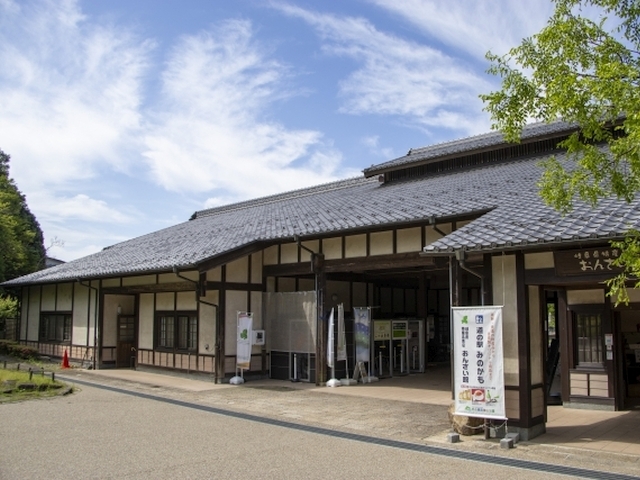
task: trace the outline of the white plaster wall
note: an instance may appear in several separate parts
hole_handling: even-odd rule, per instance
[[[300,242],[304,246],[308,249],[316,253],[320,253],[320,240],[313,240],[311,241]],[[302,248],[301,255],[301,262],[310,262],[311,258],[311,253],[303,249]]]
[[[89,292],[94,293],[90,289],[77,283],[74,292],[74,297],[72,317],[72,341],[74,345],[82,345],[84,346],[93,345],[92,334],[87,342],[87,335],[94,322],[94,318],[89,313]],[[95,300],[94,295],[91,295],[91,303]]]
[[[41,292],[39,287],[30,287],[29,303],[28,310],[28,327],[25,332],[28,341],[38,341],[40,313],[40,302]]]
[[[366,256],[366,234],[362,234],[358,235],[347,236],[345,239],[345,258],[363,257]]]
[[[591,289],[589,290],[567,290],[567,301],[568,305],[595,304],[603,304],[605,300],[605,293],[603,289]]]
[[[202,303],[200,303],[198,332],[199,348],[199,353],[214,354],[215,338],[216,307]],[[219,292],[217,291],[207,291],[207,295],[203,298],[206,302],[219,305]],[[206,347],[208,344],[208,350]]]
[[[178,292],[176,297],[176,310],[185,311],[196,311],[198,307],[196,299],[196,295],[197,295],[195,291],[187,291],[185,292]]]
[[[217,267],[213,269],[208,271],[207,272],[206,277],[208,281],[221,281],[221,267]]]
[[[420,243],[422,242],[421,233],[422,229],[419,227],[415,227],[417,228],[401,229],[397,231],[397,253],[418,252],[422,249],[423,245]]]
[[[278,246],[273,246],[269,247],[264,250],[263,259],[264,265],[276,265],[278,262]]]
[[[164,292],[156,294],[156,311],[175,311],[175,297],[173,292]]]
[[[156,284],[156,275],[143,275],[145,276],[125,277],[122,280],[123,286],[130,286],[141,285]]]
[[[138,340],[139,348],[144,349],[153,349],[154,315],[154,294],[148,293],[146,294],[140,294],[139,301],[140,301],[139,310],[139,323]]]
[[[57,310],[60,311],[69,312],[72,310],[73,300],[73,283],[64,283],[58,285],[57,298]]]
[[[226,269],[226,281],[228,282],[247,283],[249,280],[249,271],[248,273],[249,258],[250,257],[246,256],[231,262],[227,264]]]
[[[251,292],[250,296],[251,300],[251,311],[253,314],[253,329],[256,330],[265,329],[263,321],[263,297],[261,292]],[[252,353],[260,353],[263,347],[259,345],[253,345],[252,349]],[[252,368],[253,370],[253,363]]]
[[[184,280],[179,278],[175,273],[171,273],[158,274],[158,283],[162,284],[171,283],[183,282]],[[192,278],[193,280],[197,280],[191,276],[193,276],[192,272],[186,272],[180,274],[188,278]]]
[[[503,341],[504,363],[505,385],[516,386],[519,384],[518,341],[517,315],[516,276],[516,266],[515,255],[501,255],[492,257],[493,287],[493,299],[495,305],[503,305]]]
[[[370,255],[376,255],[393,254],[393,231],[385,231],[383,232],[375,232],[370,234]]]
[[[102,282],[102,286],[106,288],[113,287],[119,287],[120,285],[120,278],[111,278],[109,279],[103,279]]]
[[[251,255],[251,283],[262,283],[262,264],[263,258],[262,251]]]
[[[42,285],[42,295],[41,308],[40,306],[42,312],[52,312],[56,311],[56,285]]]
[[[298,247],[297,243],[288,243],[286,244],[282,244],[281,247],[280,258],[281,256],[281,263],[285,264],[286,263],[298,263],[298,251],[299,247]]]
[[[237,348],[237,316],[238,312],[245,312],[248,310],[247,299],[247,292],[239,291],[226,291],[226,303],[225,316],[226,320],[225,327],[225,355],[235,355]]]
[[[554,260],[552,252],[541,252],[537,253],[530,253],[525,255],[525,269],[541,269],[554,268]]]
[[[339,238],[330,238],[322,240],[322,250],[326,259],[338,259],[342,258],[342,238],[338,237]]]

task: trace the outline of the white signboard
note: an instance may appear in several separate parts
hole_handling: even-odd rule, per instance
[[[502,320],[502,307],[488,306],[480,307],[452,307],[452,318],[454,358],[454,380],[455,414],[492,419],[506,419],[504,396],[505,395],[503,365]]]
[[[252,343],[252,313],[246,312],[238,312],[237,319],[237,341],[236,368],[248,370],[250,367]]]

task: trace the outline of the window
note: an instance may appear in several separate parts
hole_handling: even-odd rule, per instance
[[[602,366],[603,362],[603,350],[602,345],[603,341],[602,330],[602,321],[601,314],[597,313],[576,313],[575,320],[575,330],[577,354],[577,366]]]
[[[156,320],[157,342],[157,347],[162,349],[189,350],[197,350],[198,326],[198,319],[196,315],[192,314],[172,314],[162,314],[158,316]]]
[[[71,324],[72,318],[70,314],[42,314],[40,322],[39,340],[43,342],[57,342],[62,343],[71,341]]]

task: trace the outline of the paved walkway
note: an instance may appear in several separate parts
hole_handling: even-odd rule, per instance
[[[559,406],[548,406],[547,433],[533,439],[529,443],[559,447],[585,449],[603,452],[613,452],[635,456],[640,463],[640,410],[618,412],[576,409]],[[245,386],[256,388],[275,388],[300,389],[327,394],[435,405],[448,406],[451,400],[448,369],[433,369],[424,374],[390,378],[369,384],[361,384],[336,388],[319,387],[308,383],[297,383],[275,380],[259,380],[248,382]],[[150,371],[117,369],[109,370],[86,371],[88,377],[94,376],[129,381],[192,392],[204,392],[212,390],[244,388],[227,384],[215,384],[205,378],[170,375]],[[441,442],[445,440],[441,435],[428,440]]]

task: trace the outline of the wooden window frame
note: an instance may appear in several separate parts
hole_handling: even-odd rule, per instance
[[[72,314],[69,312],[41,312],[38,336],[39,342],[46,343],[51,343],[69,345],[71,344],[72,332]],[[60,331],[58,328],[58,322],[63,322]],[[57,335],[61,332],[60,336]]]
[[[169,311],[165,312],[156,312],[154,323],[155,333],[154,337],[156,350],[172,352],[197,352],[198,348],[198,341],[199,319],[197,311]],[[171,318],[171,322],[167,321]]]
[[[605,350],[603,328],[605,313],[602,305],[596,306],[579,306],[571,308],[571,317],[573,333],[573,352],[574,368],[578,370],[605,371]],[[594,350],[599,357],[599,361],[581,361],[580,340],[579,334],[581,329],[580,324],[582,316],[587,317],[599,317],[599,323],[596,327],[596,332],[586,337],[589,344],[589,352],[593,355]]]

